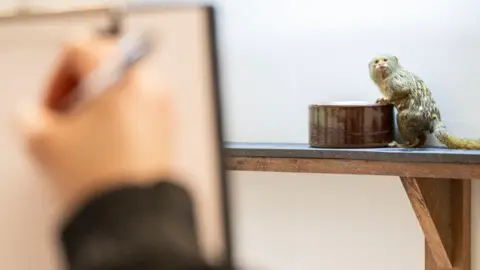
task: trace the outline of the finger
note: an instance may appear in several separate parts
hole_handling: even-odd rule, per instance
[[[52,132],[53,122],[54,121],[52,112],[49,110],[45,110],[37,104],[29,104],[25,103],[18,108],[12,118],[12,125],[13,131],[21,141],[26,151],[34,157],[38,161],[42,163],[46,162],[48,158],[47,158],[46,154],[50,153],[49,148],[50,132]]]
[[[45,93],[45,99],[44,104],[47,108],[55,110],[64,110],[68,105],[66,98],[79,82],[79,79],[74,62],[77,44],[78,44],[87,40],[91,40],[91,35],[89,31],[81,30],[76,32],[76,37],[68,37],[69,41],[66,41],[52,68],[52,72],[49,79],[48,77]]]
[[[98,65],[100,61],[108,55],[113,53],[114,39],[110,38],[108,39],[96,37],[87,37],[82,40],[76,41],[65,45],[56,62],[53,67],[52,74],[47,84],[45,92],[45,106],[55,111],[64,111],[71,107],[73,103],[75,103],[79,93],[74,93],[82,78],[91,73]]]
[[[80,77],[78,76],[76,68],[73,59],[72,54],[73,52],[68,48],[61,53],[54,68],[53,73],[50,79],[49,79],[46,91],[46,97],[45,104],[47,108],[57,111],[63,111],[69,107],[71,101],[67,97],[71,97],[71,93],[79,83]]]
[[[43,128],[44,124],[43,120],[42,115],[39,111],[40,110],[39,106],[34,104],[28,103],[20,104],[14,113],[10,123],[13,131],[18,135],[23,138],[29,137],[32,134]]]

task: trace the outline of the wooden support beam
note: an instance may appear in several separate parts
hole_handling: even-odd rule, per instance
[[[470,246],[471,198],[471,180],[467,179],[448,179],[426,178],[400,177],[417,218],[425,236],[425,270],[443,270],[447,269],[464,270],[470,270],[471,250]]]

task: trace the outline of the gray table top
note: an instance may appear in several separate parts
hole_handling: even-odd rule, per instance
[[[284,158],[304,158],[327,159],[339,159],[362,160],[405,162],[421,162],[444,163],[457,163],[480,164],[480,150],[457,150],[437,147],[410,149],[396,148],[359,148],[355,149],[351,148],[345,149],[317,148],[311,148],[308,144],[296,143],[225,143],[226,152],[228,157],[261,157]]]

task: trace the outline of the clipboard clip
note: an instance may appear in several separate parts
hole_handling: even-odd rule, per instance
[[[115,4],[117,5],[112,5],[109,11],[109,20],[108,25],[104,29],[100,29],[99,34],[103,36],[110,36],[117,37],[121,35],[124,31],[123,24],[123,20],[125,16],[127,7],[126,4],[121,5],[119,4]]]

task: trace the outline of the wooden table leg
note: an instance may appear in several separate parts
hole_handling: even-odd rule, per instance
[[[471,230],[470,226],[471,218],[471,179],[449,179],[400,177],[417,218],[425,236],[425,270],[442,270],[446,269],[465,270],[470,270],[471,258]]]

